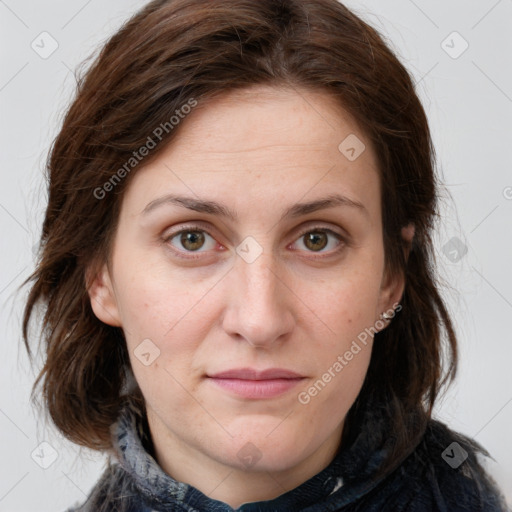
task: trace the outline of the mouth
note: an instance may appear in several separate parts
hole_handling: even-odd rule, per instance
[[[206,376],[212,383],[231,394],[248,399],[270,399],[281,395],[289,391],[306,378],[295,372],[286,369],[272,368],[261,371],[249,368],[241,368],[224,371]]]

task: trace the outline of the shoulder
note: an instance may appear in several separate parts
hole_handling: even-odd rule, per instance
[[[443,423],[432,419],[428,424],[424,437],[411,457],[409,462],[420,466],[421,479],[417,484],[422,492],[429,494],[432,501],[437,504],[439,510],[474,512],[505,512],[509,510],[495,482],[481,464],[489,454],[474,440],[450,429]]]
[[[85,502],[80,505],[78,504],[66,510],[65,512],[142,512],[146,509],[139,502],[140,496],[134,488],[132,480],[120,465],[116,463],[109,463],[106,469],[91,491]]]

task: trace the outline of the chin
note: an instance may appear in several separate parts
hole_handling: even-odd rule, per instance
[[[279,472],[288,470],[299,464],[308,456],[306,452],[311,446],[306,438],[298,432],[286,430],[278,431],[277,423],[274,418],[271,426],[263,431],[246,429],[236,435],[233,439],[228,441],[229,445],[222,452],[221,456],[225,457],[227,453],[229,459],[222,462],[244,471],[265,472]],[[271,422],[267,422],[267,428]],[[311,451],[315,451],[314,447]]]

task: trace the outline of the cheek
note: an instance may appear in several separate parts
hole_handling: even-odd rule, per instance
[[[304,291],[314,312],[327,328],[331,339],[346,341],[355,337],[361,332],[375,324],[376,319],[376,311],[380,296],[380,276],[373,267],[363,270],[352,269],[348,270],[342,270],[337,274],[313,287],[308,286]]]
[[[310,296],[311,303],[315,304],[315,312],[325,327],[320,332],[312,328],[313,324],[320,325],[319,321],[306,323],[303,328],[310,331],[306,338],[316,340],[312,347],[305,347],[307,360],[314,361],[315,374],[298,398],[300,404],[309,404],[321,415],[329,419],[326,423],[326,427],[332,427],[343,418],[359,393],[367,372],[372,352],[374,329],[376,321],[375,312],[378,299],[379,286],[375,284],[374,275],[352,273],[349,279],[341,277],[331,280],[328,287],[320,286]]]
[[[163,265],[146,266],[134,271],[134,267],[128,268],[128,261],[125,268],[119,267],[119,294],[121,302],[123,328],[134,374],[145,395],[155,397],[162,393],[175,396],[178,401],[183,393],[177,382],[184,382],[194,370],[194,363],[197,355],[201,353],[201,344],[219,313],[216,306],[208,296],[208,291],[211,285],[201,281],[192,281],[182,272],[171,272]],[[145,362],[143,354],[149,354]],[[122,280],[128,274],[130,278]],[[148,359],[153,362],[146,365]]]
[[[196,410],[190,397],[195,393],[196,380],[189,377],[196,374],[194,363],[210,324],[207,301],[201,301],[202,291],[199,287],[183,292],[182,283],[169,283],[165,280],[149,276],[142,281],[134,280],[124,303],[124,330],[133,373],[148,403],[155,410],[165,409],[167,414],[177,418],[182,418],[186,411]],[[144,360],[144,353],[149,353],[149,365]],[[194,414],[200,415],[198,409]]]
[[[310,347],[304,347],[309,361],[315,361],[315,378],[299,398],[300,403],[315,403],[314,407],[319,407],[328,416],[336,411],[332,419],[333,422],[340,420],[353,402],[359,392],[367,372],[372,350],[373,340],[380,286],[380,267],[377,262],[370,260],[366,263],[363,258],[359,258],[358,263],[347,267],[319,283],[317,287],[307,287],[309,291],[308,304],[320,320],[314,319],[303,324],[303,328],[309,332],[307,338],[316,340],[313,351]]]
[[[191,280],[188,274],[177,269],[173,269],[162,257],[157,261],[150,261],[146,258],[132,256],[118,261],[116,280],[118,285],[116,294],[119,298],[118,305],[120,309],[123,327],[129,337],[133,338],[148,337],[152,336],[161,341],[172,335],[172,331],[179,328],[190,319],[190,315],[194,316],[197,307],[208,291],[207,284],[195,279]]]

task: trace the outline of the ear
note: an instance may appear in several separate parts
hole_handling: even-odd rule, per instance
[[[381,294],[379,302],[379,318],[382,313],[385,313],[392,318],[395,310],[401,310],[400,302],[405,288],[405,277],[404,272],[399,272],[392,275],[386,270],[381,286]],[[409,224],[402,228],[401,233],[404,242],[404,257],[407,262],[415,232],[415,228],[413,224]]]
[[[86,275],[87,289],[91,304],[91,308],[98,319],[108,325],[118,327],[122,327],[119,310],[111,277],[107,264],[104,264],[101,269],[94,274],[92,269],[88,269]]]
[[[401,229],[401,235],[405,242],[405,247],[404,251],[405,261],[407,262],[410,251],[415,233],[415,225],[411,223]]]

